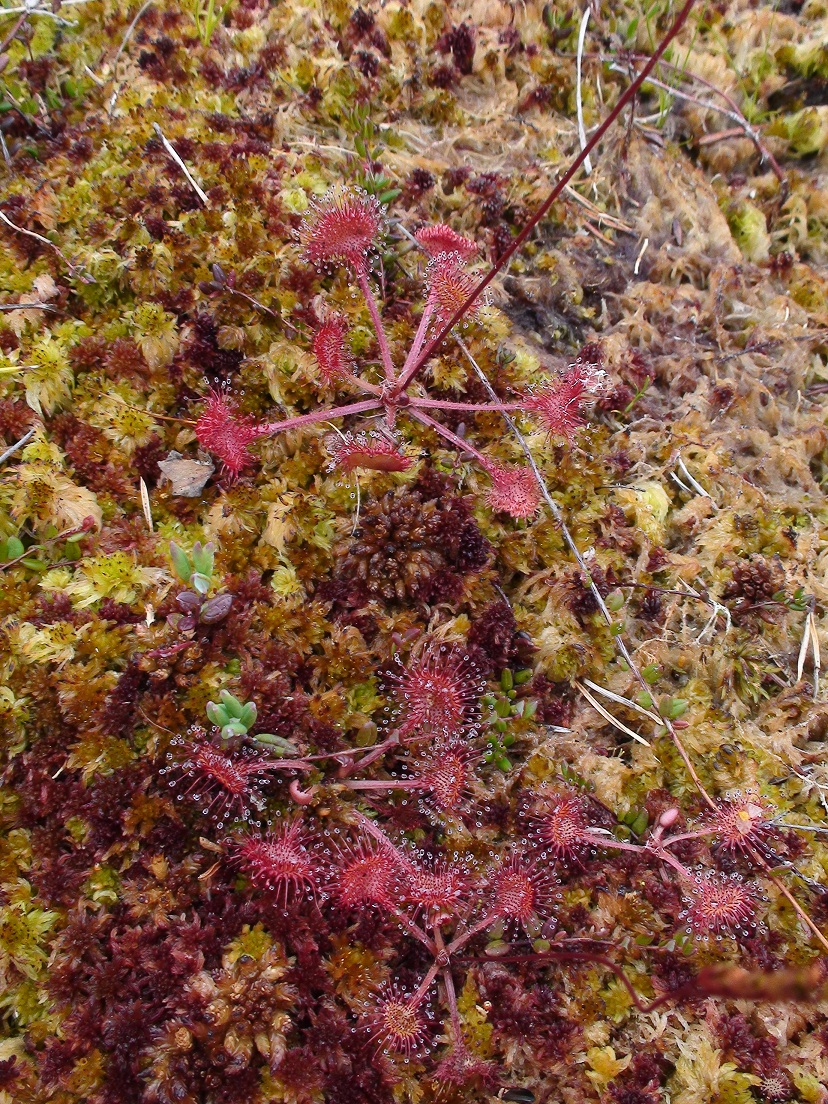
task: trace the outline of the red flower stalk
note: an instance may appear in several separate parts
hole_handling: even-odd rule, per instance
[[[358,469],[365,469],[388,472],[402,472],[411,467],[413,461],[401,451],[395,442],[380,432],[374,431],[369,433],[361,432],[355,436],[349,433],[339,436],[332,434],[325,440],[332,458],[328,470],[336,468],[348,473]]]
[[[488,495],[488,503],[493,510],[510,514],[513,518],[522,519],[529,518],[535,515],[541,504],[541,496],[534,474],[530,468],[507,469],[488,461],[486,467],[492,481],[492,485]]]
[[[314,335],[313,348],[322,381],[329,386],[348,376],[352,369],[352,357],[346,345],[348,326],[346,317],[336,312],[330,312]]]
[[[580,362],[573,365],[558,379],[529,394],[524,403],[525,410],[537,414],[550,434],[563,437],[571,442],[577,432],[586,422],[581,413],[581,405],[591,392],[599,388],[604,374]]]
[[[462,261],[468,261],[476,255],[478,248],[475,242],[459,234],[446,224],[440,223],[424,227],[417,231],[414,236],[420,245],[431,258],[435,258],[442,254],[454,254]]]
[[[475,277],[463,268],[460,256],[455,252],[439,254],[430,261],[427,270],[428,304],[441,324],[451,317],[465,301],[475,286]],[[467,316],[473,316],[478,312],[480,304],[476,303],[469,306]]]
[[[415,659],[411,659],[402,673],[389,676],[401,718],[400,734],[403,737],[412,735],[453,737],[465,732],[475,721],[479,699],[483,688],[482,681],[469,659],[458,649],[440,645],[430,645]]]
[[[419,1002],[394,987],[389,987],[380,1002],[369,1015],[368,1021],[371,1032],[371,1041],[379,1043],[379,1048],[403,1054],[408,1058],[422,1047],[427,1037],[426,1021],[419,1009]]]
[[[328,882],[329,891],[340,907],[346,910],[373,905],[387,912],[395,908],[398,900],[399,862],[396,852],[391,848],[360,840],[356,844],[349,843],[338,849],[332,860],[332,867]]]
[[[531,834],[539,847],[542,858],[548,856],[557,861],[576,859],[588,844],[587,839],[589,824],[586,803],[582,797],[572,793],[544,794],[540,812],[531,818]]]
[[[341,187],[334,187],[319,201],[314,203],[310,212],[303,222],[299,234],[305,258],[318,266],[336,262],[348,265],[357,272],[364,273],[367,269],[367,256],[380,230],[382,219],[381,208],[376,198],[362,191]]]
[[[185,757],[178,760],[171,750],[166,757],[170,765],[161,769],[161,775],[171,774],[169,787],[176,789],[185,778],[190,783],[177,796],[179,800],[188,797],[201,808],[202,813],[217,820],[217,828],[236,820],[251,821],[253,812],[261,812],[264,807],[264,800],[260,791],[273,767],[273,760],[245,750],[227,751],[211,743],[201,731],[193,741],[186,743],[179,737],[172,741],[174,748],[183,747]]]
[[[235,418],[233,406],[224,392],[211,391],[195,428],[196,436],[201,446],[219,457],[225,470],[234,478],[254,459],[248,445],[263,433],[250,418]]]
[[[737,875],[728,875],[715,871],[705,870],[695,874],[689,884],[689,901],[680,915],[680,920],[686,921],[687,931],[702,937],[717,936],[724,932],[732,933],[748,937],[755,929],[754,917],[757,904],[755,888]]]

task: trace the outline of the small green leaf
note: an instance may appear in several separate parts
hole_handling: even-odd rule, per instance
[[[224,707],[211,701],[207,703],[206,712],[208,719],[215,725],[220,728],[224,727],[230,721],[230,717]]]
[[[617,612],[624,606],[625,602],[624,596],[620,591],[616,590],[606,596],[605,603],[608,609],[612,612]]]
[[[296,746],[288,740],[276,735],[266,733],[262,733],[252,737],[256,742],[264,745],[276,751],[283,757],[293,757],[299,754]]]
[[[688,707],[688,703],[685,699],[671,698],[662,704],[661,712],[662,716],[665,716],[672,720],[677,719],[685,713]]]
[[[215,547],[212,543],[202,546],[200,542],[196,542],[192,551],[192,561],[196,571],[200,574],[211,576],[214,568],[214,561]]]
[[[193,588],[201,595],[206,595],[209,589],[211,581],[209,576],[199,573],[193,573],[190,578],[189,581]]]
[[[514,684],[514,680],[512,672],[508,669],[503,669],[500,680],[502,691],[507,692],[513,688]]]
[[[515,685],[521,685],[531,680],[533,673],[531,669],[523,669],[515,673],[514,679]]]
[[[632,832],[637,836],[641,836],[648,826],[649,819],[646,810],[642,810],[635,819],[630,826]]]
[[[243,711],[245,707],[241,701],[226,689],[222,689],[220,692],[221,703],[231,718],[238,720],[241,719]]]
[[[642,676],[647,683],[651,685],[655,683],[658,679],[660,674],[660,668],[653,663],[642,668],[641,672]]]
[[[193,568],[190,559],[184,551],[175,542],[170,541],[170,551],[173,567],[180,580],[189,584],[193,573]]]
[[[20,561],[25,566],[31,570],[38,572],[47,572],[49,569],[49,565],[39,560],[31,558],[26,558]]]
[[[245,729],[250,729],[255,722],[257,715],[257,709],[254,703],[247,703],[243,708],[239,717],[239,722],[245,725]]]

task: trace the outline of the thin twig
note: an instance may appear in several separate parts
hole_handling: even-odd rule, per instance
[[[190,171],[183,160],[166,137],[158,124],[154,122],[154,129],[157,135],[160,139],[166,151],[173,161],[177,164],[196,193],[201,202],[206,206],[209,202],[208,197],[192,175]]]
[[[31,427],[20,440],[5,450],[0,456],[0,463],[3,463],[19,449],[25,445],[35,433],[37,427]]]
[[[661,717],[652,711],[641,706],[632,700],[617,694],[599,685],[588,679],[584,678],[584,683],[596,692],[601,694],[609,699],[626,706],[630,708],[649,719],[657,725],[661,725],[663,721]]]
[[[61,313],[57,308],[43,303],[20,303],[18,304],[0,304],[0,311],[35,310],[43,310],[55,313]]]
[[[580,23],[577,45],[576,70],[576,105],[579,139],[582,151],[586,148],[587,141],[583,113],[582,90],[582,65],[585,37],[590,15],[590,9],[588,3]],[[583,163],[585,175],[591,175],[592,167],[590,158],[587,154]]]
[[[20,233],[36,240],[50,247],[70,270],[71,274],[77,277],[83,284],[93,284],[97,282],[79,267],[70,262],[57,246],[47,238],[35,232],[19,226],[10,220],[4,212],[0,211],[0,219],[11,228]],[[18,309],[27,309],[29,305],[24,303]],[[38,304],[30,304],[36,308]]]
[[[574,685],[582,695],[593,707],[596,711],[613,725],[618,728],[639,743],[645,746],[650,746],[648,741],[615,717],[598,702],[581,683],[575,680]]]
[[[139,21],[147,10],[152,6],[155,0],[146,0],[135,16],[128,28],[112,62],[112,78],[115,79],[117,72],[117,65],[121,55],[127,44]],[[108,115],[112,115],[118,95],[122,87],[122,84],[117,84],[110,99],[107,109]]]

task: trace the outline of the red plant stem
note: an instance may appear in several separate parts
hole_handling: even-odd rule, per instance
[[[411,1006],[415,1008],[421,1003],[442,967],[435,963],[429,969],[422,982],[410,999]]]
[[[542,219],[624,109],[634,98],[688,18],[696,0],[686,0],[666,35],[638,75],[620,97],[614,108],[588,141],[521,232],[446,323],[438,331],[415,361],[401,375],[397,382],[396,387],[398,393],[403,390],[470,307],[522,246],[536,226]]]
[[[447,948],[447,952],[451,955],[461,949],[476,935],[487,928],[498,918],[496,913],[488,913],[470,928],[456,935]]]
[[[432,940],[423,929],[413,921],[404,913],[398,909],[392,909],[390,914],[403,927],[433,954],[436,954],[436,948]]]
[[[296,417],[279,422],[265,423],[258,427],[258,435],[263,436],[308,425],[378,408],[381,404],[374,399],[370,399],[347,405],[335,407]]]
[[[365,393],[372,394],[380,398],[383,393],[381,388],[364,380],[360,377],[350,372],[345,374],[343,378],[353,384],[359,390]]]
[[[378,307],[369,283],[367,272],[363,267],[357,270],[357,280],[369,310],[378,341],[387,381],[392,384],[395,379],[395,373],[387,338],[383,328]]]
[[[426,398],[412,397],[410,401],[410,407],[427,408],[432,408],[440,410],[453,410],[473,412],[490,411],[517,411],[525,409],[522,403],[497,403],[479,404],[456,402],[450,402]]]
[[[414,790],[422,787],[422,783],[416,779],[390,780],[357,780],[345,781],[338,783],[347,789],[358,790],[376,791],[397,789]]]
[[[413,343],[406,358],[402,371],[403,375],[409,367],[418,357],[426,337],[428,328],[433,314],[434,307],[430,300],[427,300],[421,318]]]
[[[408,408],[408,414],[433,429],[441,436],[462,450],[474,456],[486,471],[490,468],[491,462],[478,450],[468,442],[461,438],[421,411]]]
[[[446,998],[449,1009],[449,1015],[456,1046],[460,1045],[463,1039],[462,1026],[457,1005],[456,993],[452,975],[450,957],[444,942],[443,935],[438,924],[434,924],[433,929],[434,944],[437,950],[437,962],[442,966],[441,971],[446,994]]]
[[[349,764],[343,764],[338,776],[340,778],[344,778],[358,768],[362,768],[377,760],[390,748],[399,745],[398,733],[396,732],[379,744],[369,748],[361,749],[354,749],[354,751],[364,751],[368,753],[365,757],[358,762],[353,762]]]

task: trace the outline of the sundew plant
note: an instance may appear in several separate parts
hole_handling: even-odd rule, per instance
[[[0,1017],[0,1104],[475,1104],[482,1101],[720,1104],[828,1100],[828,770],[821,650],[825,627],[828,328],[825,10],[817,3],[566,7],[550,4],[234,0],[226,5],[67,0],[0,8],[0,672]]]

